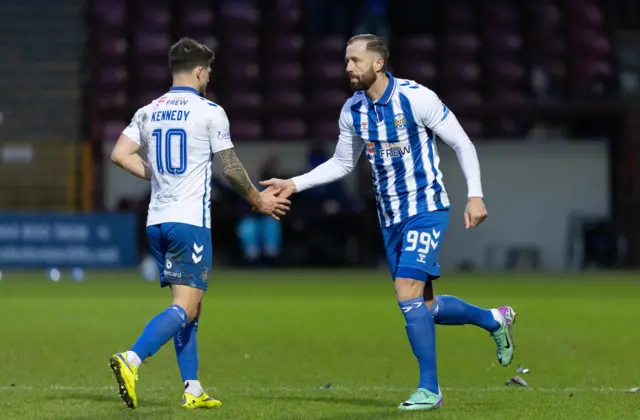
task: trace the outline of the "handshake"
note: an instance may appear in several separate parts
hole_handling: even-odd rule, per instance
[[[268,187],[259,194],[260,198],[259,203],[252,206],[252,211],[268,215],[276,220],[280,220],[280,216],[284,216],[289,209],[291,202],[287,199],[296,192],[296,187],[294,183],[291,179],[285,180],[274,178],[264,181],[260,181],[260,185]]]

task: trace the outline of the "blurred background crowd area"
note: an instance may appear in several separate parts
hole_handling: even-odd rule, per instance
[[[166,49],[181,36],[192,36],[216,50],[211,97],[225,106],[233,122],[235,139],[268,139],[334,138],[337,132],[336,115],[349,92],[345,77],[344,52],[347,37],[357,33],[374,33],[388,37],[391,51],[391,71],[403,78],[413,79],[437,91],[457,114],[471,136],[525,136],[534,128],[535,120],[525,112],[504,112],[510,107],[553,101],[595,102],[616,99],[618,88],[607,8],[597,0],[550,0],[531,2],[512,0],[408,0],[392,2],[388,0],[273,0],[183,1],[162,0],[94,0],[89,8],[90,38],[89,61],[91,94],[88,100],[92,118],[91,135],[111,139],[134,109],[163,94],[170,80],[166,68]],[[601,135],[607,128],[580,124],[568,126],[570,136]],[[476,112],[488,103],[498,108],[492,112]]]
[[[330,157],[337,137],[339,109],[350,94],[345,74],[344,51],[348,37],[361,32],[387,36],[391,52],[390,71],[398,77],[412,79],[434,90],[456,115],[478,148],[491,220],[478,232],[464,234],[455,222],[463,210],[466,188],[454,155],[441,146],[442,166],[454,209],[449,250],[443,250],[443,264],[463,268],[569,268],[630,266],[640,262],[640,225],[635,218],[640,203],[638,101],[640,86],[640,4],[632,0],[401,0],[91,0],[27,0],[0,5],[0,46],[2,50],[0,112],[0,212],[83,212],[100,217],[105,211],[135,214],[140,255],[145,253],[144,223],[150,188],[107,162],[111,147],[136,110],[166,92],[171,82],[167,67],[167,48],[181,37],[190,36],[214,49],[216,56],[207,97],[225,107],[238,154],[255,181],[271,177],[288,177],[309,170]],[[364,160],[347,180],[296,196],[292,215],[279,224],[253,214],[220,178],[214,179],[213,220],[215,255],[224,263],[376,265],[384,261],[368,166]]]

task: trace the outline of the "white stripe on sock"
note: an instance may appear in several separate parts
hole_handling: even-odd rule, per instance
[[[200,397],[204,392],[204,391],[199,381],[200,380],[186,380],[188,381],[184,381],[185,391],[191,394],[195,397]]]
[[[142,362],[139,356],[134,352],[130,350],[126,352],[126,356],[127,360],[130,364],[136,368],[139,368],[142,363]]]

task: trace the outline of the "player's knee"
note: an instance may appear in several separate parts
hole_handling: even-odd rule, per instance
[[[423,296],[424,292],[425,284],[423,281],[406,278],[396,278],[395,282],[395,286],[396,298],[400,302],[412,299]]]
[[[190,323],[197,319],[199,315],[200,309],[200,302],[191,301],[186,299],[174,299],[173,305],[177,305],[181,307],[187,315],[188,321]]]
[[[425,303],[431,311],[435,303],[436,298],[433,286],[429,281],[425,286],[423,294],[424,299]]]
[[[198,318],[199,310],[199,305],[197,304],[190,304],[185,308],[184,308],[188,318],[189,324]]]
[[[187,315],[189,322],[191,322],[199,317],[200,305],[204,294],[203,290],[183,285],[175,285],[172,287],[173,297],[173,304],[182,307]]]

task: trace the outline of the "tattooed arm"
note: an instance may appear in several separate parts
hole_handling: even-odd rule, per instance
[[[216,107],[216,112],[211,112],[210,116],[211,118],[207,126],[207,130],[212,153],[216,155],[222,166],[224,175],[236,192],[251,204],[253,211],[259,212],[268,215],[277,220],[289,209],[290,201],[283,197],[277,197],[276,194],[280,192],[280,189],[267,189],[261,193],[255,188],[243,166],[237,157],[230,139],[229,126],[228,118],[221,108]]]
[[[223,171],[226,178],[235,190],[252,205],[253,210],[270,216],[277,220],[289,210],[290,201],[283,197],[278,197],[274,194],[280,193],[280,189],[266,190],[261,193],[255,188],[243,166],[237,157],[233,148],[218,151],[216,154],[223,167]]]
[[[216,153],[216,155],[222,166],[224,175],[236,192],[244,198],[254,207],[259,207],[261,200],[260,194],[251,181],[244,167],[237,157],[233,148],[229,148]]]

